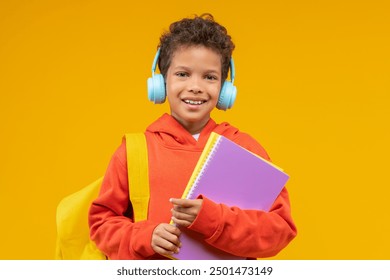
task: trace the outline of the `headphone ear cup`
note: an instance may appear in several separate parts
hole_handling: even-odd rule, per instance
[[[162,74],[156,74],[147,79],[148,95],[148,99],[152,102],[156,104],[160,104],[164,103],[166,98],[165,89],[165,84],[164,79]]]
[[[225,110],[230,109],[233,105],[235,101],[237,93],[237,89],[236,88],[231,82],[227,81],[225,81],[222,87],[219,97],[218,102],[216,107],[221,110]]]

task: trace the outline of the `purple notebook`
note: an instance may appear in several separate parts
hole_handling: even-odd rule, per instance
[[[217,203],[222,203],[231,207],[236,206],[242,209],[252,209],[268,211],[283,188],[289,178],[281,169],[256,155],[221,135],[212,133],[201,156],[183,196],[190,199],[195,199],[201,194]],[[179,254],[172,255],[174,258],[186,260],[225,259],[245,259],[242,257],[238,257],[217,249],[209,245],[203,241],[202,235],[186,229],[182,229],[182,234],[180,237],[182,244]]]

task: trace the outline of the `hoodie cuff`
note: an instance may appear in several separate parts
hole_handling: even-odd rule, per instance
[[[192,230],[200,233],[204,235],[205,239],[212,237],[217,230],[219,225],[219,221],[221,221],[222,212],[220,205],[216,203],[201,195],[198,198],[203,200],[202,206],[196,218],[193,222],[188,228]]]
[[[142,257],[143,258],[148,258],[155,254],[154,250],[152,249],[151,242],[153,232],[157,225],[157,224],[149,222],[150,221],[145,221],[143,222],[137,222],[135,228],[134,227],[135,234],[133,235],[132,242],[130,242],[130,251],[132,251],[137,255]]]

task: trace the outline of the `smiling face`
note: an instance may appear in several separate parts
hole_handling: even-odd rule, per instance
[[[170,105],[171,115],[188,131],[192,134],[199,133],[207,123],[210,118],[210,113],[216,106],[221,88],[221,56],[212,50],[203,46],[189,46],[178,48],[174,53],[170,65],[166,74],[166,86],[167,98]]]

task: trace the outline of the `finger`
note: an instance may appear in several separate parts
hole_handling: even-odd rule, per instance
[[[198,208],[194,207],[185,208],[178,206],[174,206],[171,211],[174,213],[185,215],[196,216],[198,213]]]
[[[169,224],[166,224],[164,228],[165,228],[166,231],[175,236],[178,238],[179,237],[181,233],[180,229],[179,229],[173,225]]]
[[[187,210],[182,211],[182,209],[176,210],[177,209],[172,209],[172,216],[178,219],[182,220],[186,220],[191,222],[195,219],[196,215],[196,212],[192,210]]]
[[[174,244],[169,241],[162,238],[157,238],[154,243],[156,247],[161,248],[159,249],[164,250],[169,253],[175,253],[179,252],[180,248],[179,246]]]
[[[171,198],[170,201],[173,205],[175,205],[186,208],[189,207],[193,207],[195,205],[194,200],[187,199],[183,199]]]
[[[177,225],[179,226],[186,227],[190,226],[192,223],[192,222],[185,220],[178,219],[174,217],[172,217],[172,221]]]
[[[155,252],[162,255],[172,255],[179,252],[181,250],[177,247],[171,247],[171,249],[166,248],[163,244],[163,246],[153,245],[152,243],[152,247]]]
[[[159,238],[167,241],[177,246],[178,246],[182,245],[180,243],[179,236],[181,232],[178,228],[172,225],[166,224],[162,224],[158,226],[153,233],[153,237]]]
[[[153,249],[155,253],[162,255],[173,255],[174,253],[175,252],[168,251],[160,247],[156,246],[153,246],[152,244],[152,249]]]
[[[157,234],[157,235],[161,236],[165,234],[165,232],[167,232],[174,235],[178,237],[181,233],[180,229],[179,229],[173,225],[164,223],[160,224],[154,229],[154,230],[153,234]]]
[[[177,247],[180,247],[181,245],[179,237],[176,235],[166,232],[162,237],[161,235],[161,238]]]

